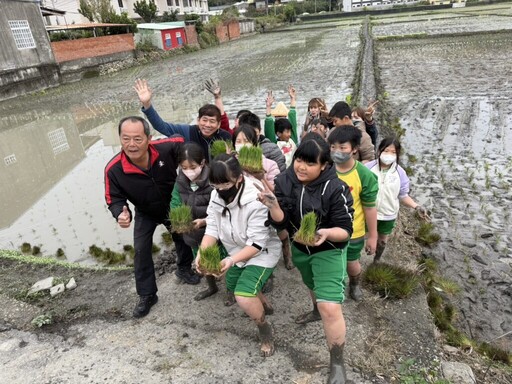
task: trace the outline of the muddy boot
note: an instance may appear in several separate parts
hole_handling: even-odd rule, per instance
[[[205,277],[208,285],[208,289],[199,292],[194,298],[195,301],[199,301],[211,296],[219,291],[216,282],[216,280],[214,276],[209,275]]]
[[[362,300],[363,294],[360,286],[360,282],[361,272],[356,276],[349,276],[349,294],[352,299],[357,302],[361,301]]]
[[[272,292],[273,288],[273,284],[274,278],[273,273],[268,279],[266,283],[264,285],[262,289],[262,293],[268,293]]]
[[[330,353],[330,373],[329,378],[327,382],[329,384],[345,384],[350,382],[347,381],[343,355],[344,344],[336,344],[331,347]]]
[[[224,302],[224,305],[227,306],[231,306],[235,304],[236,303],[236,299],[234,295],[234,292],[228,291],[226,293],[226,298]]]
[[[261,356],[266,357],[273,356],[275,349],[274,344],[272,327],[269,322],[265,321],[265,322],[259,325],[258,326],[260,342],[261,342],[260,347],[260,352]]]
[[[385,249],[386,243],[384,242],[378,242],[377,245],[376,252],[374,258],[373,263],[378,263],[380,260]]]
[[[321,316],[318,310],[317,304],[314,304],[313,310],[310,312],[308,312],[298,316],[295,320],[295,323],[300,324],[304,324],[321,320]]]
[[[292,262],[291,248],[290,243],[288,238],[282,240],[282,250],[284,262],[286,269],[289,270],[293,269],[295,267]]]

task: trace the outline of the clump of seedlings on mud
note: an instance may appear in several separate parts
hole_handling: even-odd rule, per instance
[[[308,214],[304,215],[301,221],[300,227],[294,236],[294,240],[308,246],[314,246],[317,229],[317,217],[315,212],[309,212]]]
[[[263,171],[263,153],[261,147],[257,146],[248,147],[244,146],[240,150],[238,154],[238,159],[242,169],[250,173],[258,173]]]
[[[440,235],[434,232],[434,225],[429,222],[425,222],[421,224],[415,239],[419,244],[430,247],[432,246],[440,240]]]
[[[424,288],[427,294],[427,301],[435,323],[438,329],[442,331],[446,339],[447,343],[453,346],[468,350],[473,349],[493,360],[502,362],[512,366],[512,355],[506,349],[494,344],[484,342],[480,343],[474,340],[457,328],[455,323],[458,316],[456,309],[450,299],[458,295],[460,288],[456,283],[440,276],[437,263],[433,258],[423,258],[420,263],[420,269],[422,269],[423,283]]]
[[[89,253],[96,259],[107,264],[118,264],[126,261],[126,256],[124,253],[114,252],[109,248],[103,249],[95,245],[91,245],[89,248]]]
[[[178,233],[186,233],[192,231],[194,226],[193,222],[192,211],[190,206],[184,204],[177,207],[171,209],[169,213],[169,219],[170,217],[172,231]]]
[[[208,275],[217,275],[221,273],[221,264],[220,266],[221,258],[221,252],[219,246],[216,244],[204,248],[200,247],[200,268],[202,272]]]
[[[172,245],[173,241],[171,234],[168,232],[163,232],[161,236],[162,236],[162,240],[164,244],[164,245],[168,246]]]
[[[229,151],[230,153],[233,149],[231,141],[217,140],[212,143],[212,145],[210,151],[212,158],[214,158],[219,155],[222,154],[226,153]]]
[[[373,291],[378,293],[383,297],[393,299],[399,299],[408,297],[414,292],[420,281],[420,279],[416,271],[412,271],[401,267],[383,263],[373,263],[368,267],[364,273],[364,280],[367,286]]]

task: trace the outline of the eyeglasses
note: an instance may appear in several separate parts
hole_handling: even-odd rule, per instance
[[[133,140],[135,144],[139,145],[143,143],[144,142],[144,138],[140,137],[130,137],[125,136],[121,137],[121,142],[124,144],[130,144],[132,140]]]
[[[210,186],[215,189],[219,191],[222,191],[227,190],[234,186],[236,184],[234,183],[230,183],[218,184],[214,184],[210,183]]]

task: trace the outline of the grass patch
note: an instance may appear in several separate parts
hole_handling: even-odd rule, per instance
[[[113,251],[109,248],[103,249],[92,244],[89,248],[89,253],[96,259],[107,264],[118,264],[126,261],[126,254]]]
[[[40,328],[44,326],[45,325],[51,325],[53,322],[53,316],[50,314],[45,314],[35,317],[31,322],[31,324]]]
[[[238,159],[241,166],[244,170],[250,173],[263,171],[263,153],[261,147],[257,146],[248,147],[244,145],[238,154]]]
[[[192,210],[190,206],[184,204],[177,207],[171,209],[169,213],[169,219],[170,217],[172,231],[178,233],[186,233],[192,231],[194,227],[192,214]]]
[[[315,212],[310,212],[302,218],[299,230],[295,233],[294,240],[299,242],[303,244],[313,246],[315,242],[315,238],[317,229],[317,217]]]
[[[364,281],[371,290],[378,293],[385,298],[398,299],[409,297],[420,283],[420,279],[417,273],[398,266],[391,265],[384,263],[374,263],[369,266],[364,273]]]
[[[58,248],[56,252],[55,256],[59,258],[65,258],[66,255],[65,254],[64,250],[62,248]]]
[[[219,246],[217,244],[204,248],[200,248],[200,268],[204,273],[209,274],[216,274],[214,275],[220,274],[221,270],[221,264],[220,266],[221,256],[221,252]]]
[[[22,253],[30,253],[32,249],[31,243],[23,242],[20,248]]]
[[[233,148],[231,142],[222,140],[217,140],[213,142],[211,146],[210,151],[212,158],[214,158],[219,155],[222,154],[227,153],[227,148],[229,148],[230,152]]]
[[[152,246],[152,253],[156,253],[160,252],[161,248],[157,245],[153,243]]]
[[[436,243],[440,240],[440,235],[434,232],[433,231],[434,227],[432,223],[424,222],[426,223],[422,223],[418,231],[418,233],[415,239],[419,244],[430,247]]]

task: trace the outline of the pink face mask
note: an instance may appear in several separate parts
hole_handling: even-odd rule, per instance
[[[192,169],[182,170],[183,174],[191,181],[195,181],[200,175],[202,171],[202,167],[198,167],[194,169]]]

